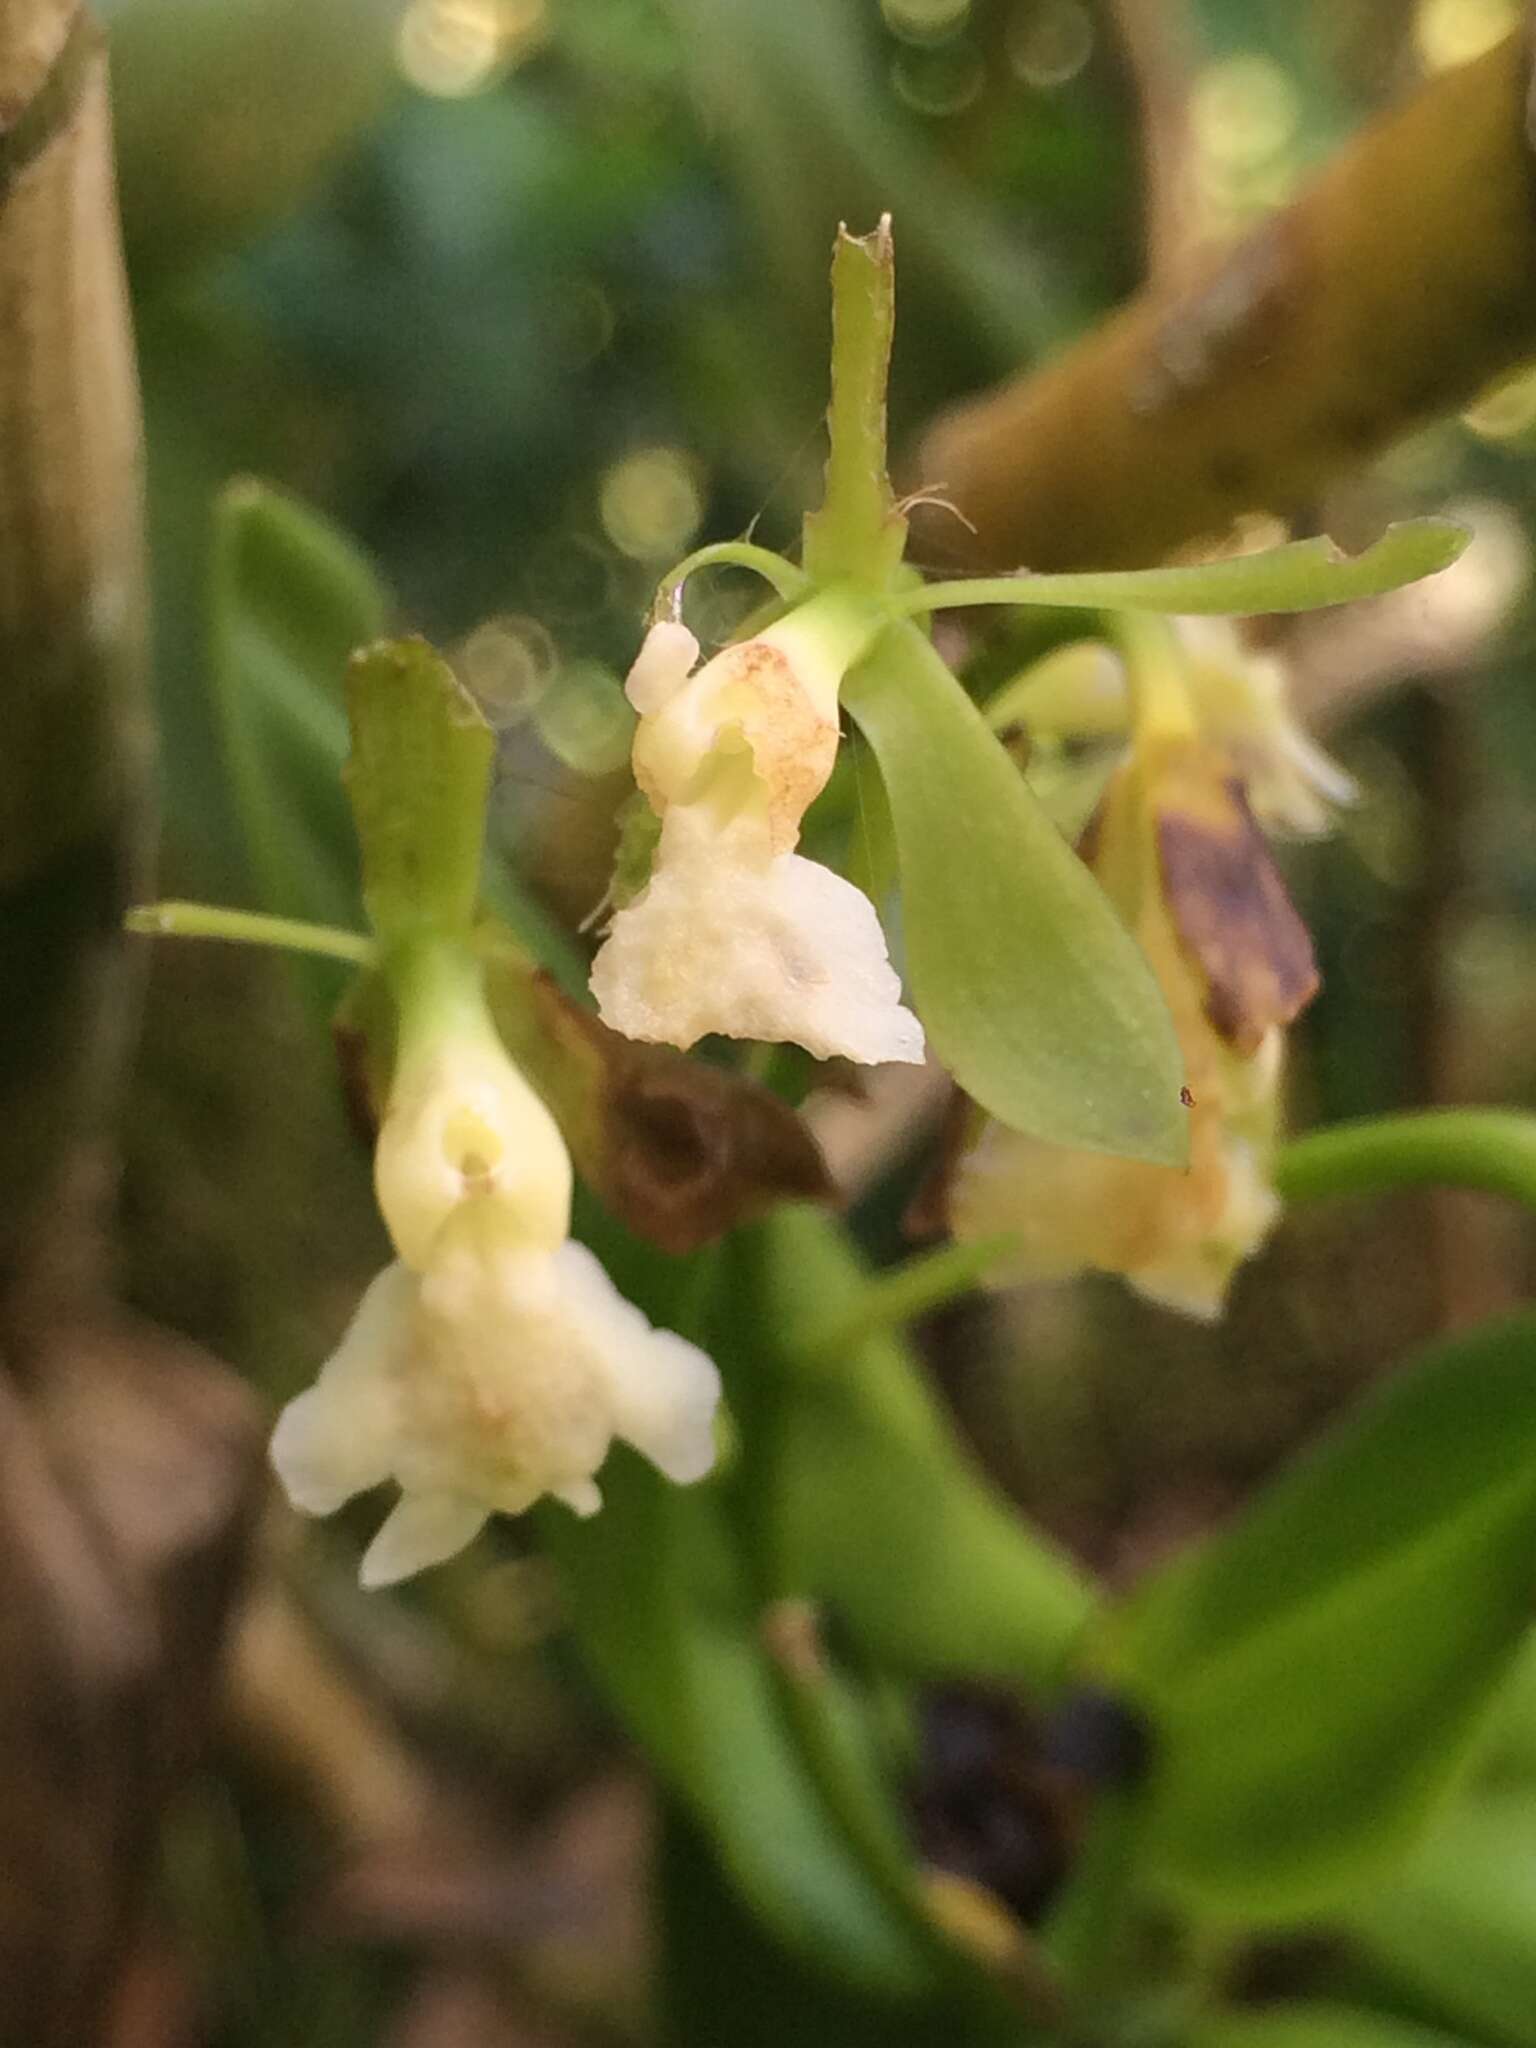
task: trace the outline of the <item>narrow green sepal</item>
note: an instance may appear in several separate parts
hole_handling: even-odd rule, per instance
[[[1377,542],[1356,555],[1345,554],[1332,540],[1320,536],[1203,564],[1121,572],[1044,574],[1021,571],[1010,577],[961,580],[931,584],[899,601],[899,608],[910,615],[987,603],[1118,610],[1145,610],[1182,615],[1244,615],[1308,611],[1382,595],[1451,566],[1471,540],[1468,528],[1444,518],[1421,518],[1391,525]]]
[[[347,700],[353,744],[344,773],[362,855],[364,902],[370,921],[386,947],[426,936],[468,935],[475,912],[495,737],[452,669],[423,639],[378,641],[354,654],[347,671]]]

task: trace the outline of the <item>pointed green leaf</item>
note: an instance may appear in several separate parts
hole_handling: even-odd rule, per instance
[[[359,643],[376,638],[386,625],[389,599],[367,559],[328,523],[290,496],[248,478],[227,487],[216,505],[211,603],[212,679],[237,817],[257,900],[264,909],[321,923],[355,925],[360,917],[356,845],[339,776],[346,745],[343,681],[348,656]]]
[[[657,1905],[662,1953],[658,1973],[660,2038],[671,2048],[783,2048],[792,2043],[821,2044],[827,2048],[930,2048],[941,2037],[954,2048],[980,2048],[986,2037],[957,2017],[953,1995],[914,2002],[870,1999],[839,1974],[817,1968],[778,1939],[760,1917],[750,1912],[726,1879],[717,1853],[678,1801],[664,1805],[657,1868]],[[1001,2039],[1018,2048],[1018,2026]]]
[[[216,506],[211,614],[212,677],[238,828],[251,872],[252,896],[265,910],[354,929],[362,915],[357,839],[342,778],[348,744],[344,681],[351,654],[387,628],[391,600],[365,555],[338,530],[288,494],[250,478],[229,485]],[[490,865],[486,893],[500,915],[568,988],[585,985],[585,963],[565,933],[500,859]],[[300,968],[320,1012],[327,1018],[346,976],[325,962]]]
[[[540,1511],[542,1540],[561,1570],[569,1617],[581,1653],[668,1785],[706,1831],[729,1877],[775,1938],[840,1979],[887,1998],[915,1996],[934,1985],[931,1956],[858,1860],[807,1771],[761,1629],[764,1590],[748,1564],[726,1497],[729,1476],[678,1488],[638,1457],[618,1449],[602,1468],[602,1514],[584,1520],[553,1504]],[[703,1275],[698,1261],[664,1261],[588,1206],[581,1231],[623,1293],[657,1323],[710,1342],[691,1314]],[[730,1358],[721,1353],[731,1399],[736,1396]],[[757,1454],[743,1438],[742,1461]]]
[[[1142,1587],[1108,1628],[1105,1667],[1153,1721],[1156,1763],[1144,1797],[1142,1852],[1151,1870],[1177,1891],[1223,1914],[1309,1912],[1350,1892],[1416,1840],[1524,1642],[1536,1589],[1536,1315],[1523,1315],[1438,1345],[1381,1389],[1348,1422],[1270,1487],[1233,1529],[1208,1541]]]
[[[680,1490],[622,1451],[603,1468],[604,1512],[586,1522],[552,1507],[543,1516],[543,1540],[561,1568],[570,1618],[583,1655],[666,1781],[706,1830],[727,1872],[768,1928],[791,1949],[872,1993],[910,1997],[931,1984],[932,1969],[920,1946],[845,1844],[797,1753],[761,1635],[753,1588],[738,1559],[715,1488]]]
[[[467,933],[475,911],[495,743],[490,727],[448,664],[422,639],[377,642],[354,655],[347,669],[347,701],[353,743],[344,772],[362,855],[365,906],[372,926],[387,944],[419,934]]]
[[[920,631],[905,624],[890,629],[844,683],[844,701],[877,755],[899,846],[904,952],[916,1007],[936,1053],[967,1092],[1000,1122],[1056,1143],[1182,1165],[1188,1151],[1182,1061],[1170,1018],[1149,966],[1084,865],[1060,837],[982,717]]]
[[[1123,572],[1040,574],[1022,571],[1014,576],[932,584],[903,602],[910,612],[992,603],[1098,609],[1147,610],[1177,614],[1255,614],[1306,611],[1381,595],[1445,568],[1458,559],[1471,537],[1467,528],[1442,518],[1422,518],[1389,526],[1381,539],[1358,555],[1348,555],[1322,536],[1205,564]]]

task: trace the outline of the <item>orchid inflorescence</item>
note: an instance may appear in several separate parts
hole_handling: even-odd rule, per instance
[[[1310,950],[1258,826],[1316,832],[1350,785],[1288,716],[1280,668],[1198,611],[1295,609],[1393,587],[1454,557],[1458,530],[1420,521],[1349,561],[1310,541],[1194,569],[924,584],[903,561],[907,526],[885,475],[884,398],[893,304],[889,224],[864,240],[841,234],[834,259],[834,359],[826,503],[807,520],[801,564],[743,542],[706,547],[671,574],[630,673],[634,778],[654,825],[639,875],[628,875],[593,961],[585,1050],[626,1039],[687,1050],[706,1036],[799,1046],[820,1060],[943,1063],[965,1105],[939,1198],[959,1237],[1008,1236],[1012,1274],[1040,1278],[1102,1268],[1187,1311],[1208,1317],[1277,1212],[1268,1177],[1284,1030],[1316,986]],[[373,939],[273,924],[271,941],[335,951],[364,969],[349,1013],[378,1127],[374,1187],[397,1257],[368,1288],[334,1356],[278,1420],[272,1459],[294,1504],[319,1516],[388,1479],[401,1495],[362,1561],[365,1582],[382,1585],[452,1555],[495,1513],[517,1514],[547,1494],[583,1516],[600,1506],[599,1473],[616,1438],[682,1484],[711,1470],[721,1379],[703,1348],[647,1320],[571,1233],[574,1148],[585,1162],[612,1104],[584,1067],[545,1061],[558,1022],[531,972],[490,996],[486,965],[499,941],[478,900],[493,735],[451,670],[419,641],[365,648],[351,664],[349,783]],[[1123,749],[1078,859],[1047,819],[981,713],[933,649],[924,614],[981,603],[1064,605],[1112,624],[1081,690],[1048,664],[1018,692],[1019,719],[1058,739],[1115,732]],[[797,850],[808,813],[832,782],[846,710],[863,731],[894,853],[870,891]],[[705,661],[681,613],[689,577],[719,562],[754,570],[773,590],[771,614]],[[144,929],[217,931],[221,912],[140,914]],[[899,901],[907,1003],[880,918]],[[228,914],[226,936],[259,936],[256,919]]]

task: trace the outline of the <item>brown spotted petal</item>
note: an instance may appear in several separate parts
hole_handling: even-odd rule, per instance
[[[1205,1009],[1213,1029],[1241,1055],[1255,1054],[1272,1026],[1289,1024],[1315,995],[1320,982],[1309,933],[1293,903],[1239,781],[1217,771],[1212,757],[1201,752],[1159,778],[1156,802],[1156,833],[1165,899],[1181,944],[1205,983]]]

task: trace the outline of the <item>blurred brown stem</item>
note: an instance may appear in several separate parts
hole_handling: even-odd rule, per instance
[[[112,1309],[105,1252],[111,1181],[111,1115],[137,1016],[120,916],[138,879],[148,820],[140,419],[114,195],[105,55],[95,22],[72,0],[0,0],[0,692],[0,1126],[7,1136],[0,1211],[0,2038],[0,2048],[73,2048],[96,2039],[141,1901],[161,1805],[195,1759],[207,1725],[213,1673],[257,1488],[257,1432],[244,1390],[216,1362]]]
[[[104,47],[96,24],[75,0],[8,0],[0,9],[0,688],[4,693],[5,746],[0,753],[0,1125],[6,1133],[4,1192],[0,1197],[0,1300],[14,1316],[19,1281],[49,1270],[73,1294],[83,1285],[83,1246],[94,1242],[106,1178],[98,1147],[130,1041],[135,1006],[118,925],[145,844],[145,615],[139,409],[117,223]]]
[[[926,545],[960,551],[980,565],[1045,569],[1149,563],[1184,543],[1222,534],[1245,511],[1287,512],[1425,419],[1464,403],[1493,379],[1536,353],[1536,178],[1528,122],[1529,61],[1524,35],[1514,35],[1480,60],[1435,79],[1396,111],[1369,126],[1299,197],[1191,282],[1156,282],[1060,359],[940,420],[919,451],[921,478],[952,501],[976,530],[970,539],[953,519],[934,520]]]

